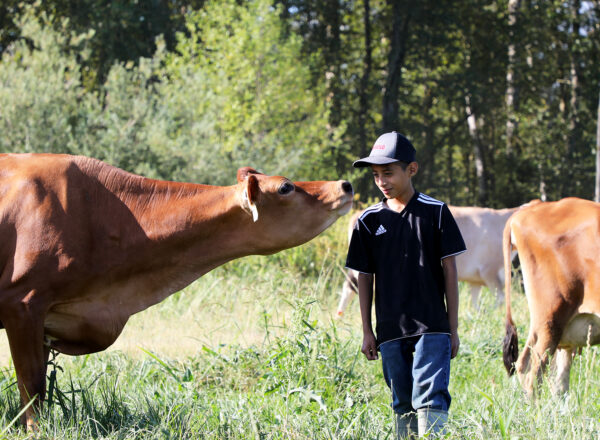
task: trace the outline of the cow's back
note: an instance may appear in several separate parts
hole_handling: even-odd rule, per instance
[[[116,180],[119,170],[96,160],[77,156],[41,154],[0,154],[0,253],[4,269],[0,283],[7,285],[23,278],[30,279],[43,278],[49,283],[57,282],[66,283],[70,281],[69,271],[80,280],[82,272],[101,273],[106,270],[108,265],[117,265],[123,256],[118,255],[122,240],[131,240],[143,234],[137,221],[127,206],[107,186],[108,179]]]
[[[503,262],[502,251],[502,231],[507,220],[517,208],[496,210],[487,208],[450,206],[451,211],[461,232],[468,251],[456,257],[459,279],[476,284],[486,285],[485,278],[496,274],[501,270]]]
[[[574,301],[579,304],[586,303],[596,312],[600,310],[600,301],[596,292],[600,292],[600,210],[600,204],[578,198],[567,198],[560,201],[530,206],[516,213],[511,219],[513,239],[522,261],[531,277],[536,277],[530,281],[542,285],[547,282],[549,288],[562,291],[562,296],[571,295],[570,301]],[[586,298],[581,297],[586,291]]]
[[[0,246],[4,269],[2,276],[4,282],[15,281],[25,274],[31,267],[40,263],[40,259],[48,258],[60,239],[60,234],[58,225],[61,221],[61,214],[65,209],[65,174],[68,164],[63,157],[55,157],[48,155],[12,154],[2,154],[0,158]]]

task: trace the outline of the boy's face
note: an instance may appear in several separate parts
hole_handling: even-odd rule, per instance
[[[417,162],[412,162],[406,166],[405,170],[399,162],[382,165],[371,165],[375,183],[387,199],[392,199],[400,197],[410,191],[412,191],[412,185],[411,178],[416,174],[418,167]]]

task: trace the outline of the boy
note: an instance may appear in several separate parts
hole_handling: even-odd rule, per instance
[[[349,246],[346,267],[359,271],[358,284],[363,331],[362,351],[369,361],[378,359],[377,350],[381,352],[384,377],[392,392],[392,406],[396,414],[396,427],[398,439],[413,438],[415,434],[422,436],[428,432],[441,433],[447,420],[447,413],[451,399],[448,389],[450,359],[455,357],[459,349],[458,324],[458,288],[455,256],[466,250],[461,234],[446,204],[414,190],[411,178],[417,173],[416,151],[408,139],[396,132],[385,133],[377,139],[369,156],[353,163],[354,167],[372,167],[375,183],[385,196],[382,201],[366,209],[357,222]],[[373,297],[373,277],[375,281],[376,338],[372,328],[371,313]]]

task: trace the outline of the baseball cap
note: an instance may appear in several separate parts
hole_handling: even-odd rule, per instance
[[[382,135],[376,140],[368,157],[357,160],[353,164],[354,167],[364,167],[372,165],[382,165],[392,163],[397,161],[401,161],[409,163],[416,161],[416,150],[408,139],[400,133],[393,131]]]

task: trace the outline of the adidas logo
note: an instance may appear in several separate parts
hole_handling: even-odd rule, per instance
[[[387,230],[382,226],[384,225],[380,225],[375,234],[377,236],[381,235],[382,234],[387,232]]]

